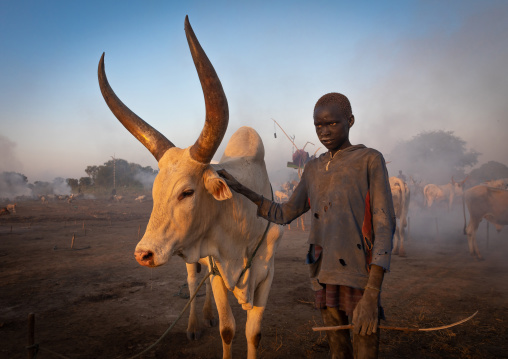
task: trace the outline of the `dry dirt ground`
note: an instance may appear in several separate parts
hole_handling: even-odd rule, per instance
[[[148,220],[152,203],[113,203],[97,200],[81,200],[73,203],[55,202],[44,204],[29,201],[18,203],[17,214],[0,217],[0,358],[26,358],[27,314],[33,312],[36,316],[36,341],[43,347],[73,358],[126,358],[137,353],[158,339],[187,302],[176,295],[187,279],[183,261],[177,257],[161,268],[149,269],[139,266],[133,256],[139,229],[142,235]],[[470,257],[459,224],[449,231],[441,230],[440,239],[435,239],[434,217],[420,220],[412,217],[412,228],[421,227],[420,233],[413,232],[407,244],[407,257],[392,256],[392,270],[385,278],[382,299],[387,318],[386,325],[427,327],[443,325],[466,317],[478,310],[478,315],[467,323],[448,330],[420,333],[384,331],[381,336],[380,358],[508,358],[508,240],[506,230],[497,235],[492,227],[488,249],[484,227],[480,227],[479,242],[486,260],[477,261]],[[313,332],[312,327],[321,325],[320,313],[311,307],[313,296],[309,286],[305,262],[307,232],[293,226],[286,232],[276,254],[276,272],[263,323],[260,358],[328,358],[328,346],[323,333]],[[222,349],[218,327],[207,328],[199,341],[188,342],[186,332],[186,316],[155,349],[141,358],[222,358]],[[243,329],[246,316],[231,294],[230,298],[237,322],[236,336],[233,343],[233,355],[238,358],[246,358],[246,342]],[[39,352],[38,358],[57,358],[46,352]],[[70,250],[72,235],[75,235],[74,250]],[[446,214],[438,216],[440,221],[446,221]]]

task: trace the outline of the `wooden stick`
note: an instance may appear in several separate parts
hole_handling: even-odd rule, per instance
[[[71,244],[71,250],[73,248],[75,239],[75,234],[73,233]]]
[[[85,222],[83,219],[82,229],[85,229]]]
[[[34,345],[35,333],[35,315],[31,312],[28,316],[28,339],[27,344],[29,348],[27,349],[28,351],[28,359],[32,359],[34,357],[35,349],[35,348],[31,347]]]
[[[409,331],[417,332],[422,331],[434,331],[446,329],[456,326],[472,319],[478,312],[477,310],[474,314],[467,318],[461,320],[457,322],[447,325],[437,327],[427,328],[418,328],[398,327],[379,325],[378,328],[388,330]],[[314,331],[319,331],[338,330],[353,329],[354,325],[351,324],[347,325],[336,326],[322,327],[315,327],[311,329]]]

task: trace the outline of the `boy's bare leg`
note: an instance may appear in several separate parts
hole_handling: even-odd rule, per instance
[[[326,331],[328,341],[332,355],[332,359],[353,359],[353,349],[349,330],[336,330],[334,331]],[[336,308],[328,308],[324,309],[320,309],[325,326],[349,325],[348,318],[345,312],[341,311]]]
[[[353,339],[354,359],[378,359],[379,344],[380,334],[380,329],[378,328],[376,332],[369,335],[353,334]]]

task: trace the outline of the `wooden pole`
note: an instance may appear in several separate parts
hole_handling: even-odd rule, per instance
[[[407,229],[406,240],[410,240],[410,217],[407,217],[408,227]]]
[[[84,230],[85,228],[85,222],[83,219],[82,229]]]
[[[71,250],[73,248],[75,240],[75,234],[73,233],[71,244]]]
[[[486,247],[488,250],[489,246],[489,223],[487,220],[486,232],[487,230],[486,237]]]
[[[27,349],[28,351],[28,359],[32,359],[34,355],[35,351],[35,348],[31,347],[34,345],[35,337],[35,317],[34,313],[30,313],[28,316],[28,339],[27,344],[29,348]]]
[[[299,149],[294,142],[287,134],[284,130],[279,124],[277,121],[272,118],[272,119],[277,126],[281,129],[286,136],[297,150],[299,150]]]

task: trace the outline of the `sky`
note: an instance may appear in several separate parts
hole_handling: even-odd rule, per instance
[[[315,102],[326,92],[341,92],[350,99],[356,120],[350,135],[352,144],[362,143],[383,152],[386,159],[395,145],[425,131],[441,130],[452,131],[467,142],[467,147],[481,153],[479,164],[494,160],[508,165],[508,35],[508,1],[481,1],[232,1],[16,1],[0,0],[0,171],[14,171],[24,173],[30,182],[58,177],[83,178],[86,166],[103,164],[113,156],[157,169],[156,160],[114,117],[102,98],[97,81],[97,64],[104,51],[106,72],[113,90],[128,107],[181,148],[192,146],[202,129],[205,114],[203,95],[184,34],[184,19],[187,14],[199,40],[219,75],[229,103],[230,121],[225,138],[215,157],[219,159],[230,136],[241,126],[252,126],[263,139],[269,173],[273,181],[281,181],[295,171],[285,168],[292,155],[292,145],[278,128],[275,139],[273,118],[277,120],[300,148],[308,141],[307,152],[323,152],[314,130],[312,114]]]

